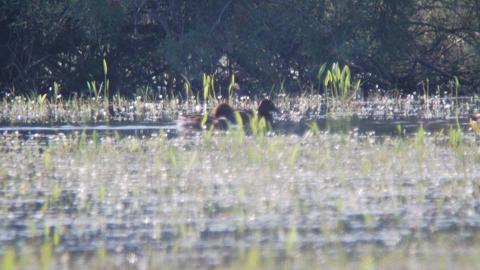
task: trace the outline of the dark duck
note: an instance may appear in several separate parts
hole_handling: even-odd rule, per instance
[[[234,111],[231,106],[225,103],[221,103],[216,106],[213,111],[211,115],[203,114],[198,114],[181,116],[178,120],[178,124],[180,128],[188,130],[188,129],[193,130],[211,129],[212,128],[220,130],[227,130],[230,123],[235,123],[235,115]]]
[[[280,112],[276,107],[272,101],[268,99],[263,99],[259,104],[259,105],[257,109],[257,115],[259,122],[263,117],[265,120],[267,125],[268,125],[272,126],[273,122],[273,117],[272,113],[280,113]],[[242,110],[244,111],[239,111],[242,121],[244,125],[248,125],[253,118],[255,113],[251,110]]]
[[[238,125],[237,120],[240,117],[244,126],[248,126],[251,120],[254,116],[254,112],[250,110],[235,111],[231,106],[225,103],[221,103],[216,106],[210,115],[200,114],[181,116],[178,121],[178,124],[180,128],[188,130],[201,130],[206,129],[208,130],[212,128],[218,130],[227,130],[232,125]],[[257,111],[257,116],[259,120],[264,118],[267,124],[271,126],[273,122],[273,112],[279,112],[271,100],[267,99],[263,99],[259,104]]]

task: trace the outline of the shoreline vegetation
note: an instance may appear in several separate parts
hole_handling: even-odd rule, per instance
[[[420,119],[447,118],[467,118],[473,113],[478,113],[480,101],[477,96],[461,97],[459,93],[461,86],[457,77],[453,79],[449,88],[441,92],[438,86],[435,91],[431,91],[427,82],[420,93],[407,94],[378,90],[365,93],[361,90],[362,80],[352,78],[348,65],[341,67],[336,62],[329,68],[325,65],[321,66],[318,73],[319,83],[323,89],[323,94],[319,94],[313,89],[297,94],[289,94],[283,89],[254,97],[242,93],[234,75],[231,77],[227,95],[223,97],[216,88],[214,76],[203,74],[203,85],[200,90],[193,91],[190,82],[186,81],[181,94],[166,96],[160,95],[156,96],[147,91],[131,99],[117,93],[112,95],[108,75],[108,63],[103,60],[104,77],[102,82],[88,81],[89,94],[64,96],[60,84],[54,83],[49,94],[32,93],[28,95],[16,95],[15,92],[7,93],[2,97],[0,104],[0,123],[89,123],[115,121],[140,121],[145,120],[154,121],[163,120],[176,121],[180,115],[206,112],[222,102],[230,103],[236,109],[254,109],[262,98],[269,97],[285,113],[287,118],[294,121],[309,120],[321,117],[349,117],[383,119],[394,119],[414,117]]]

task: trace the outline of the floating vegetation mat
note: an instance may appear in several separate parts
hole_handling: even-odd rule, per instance
[[[5,132],[0,138],[0,247],[3,269],[43,268],[102,269],[130,268],[137,269],[177,268],[278,269],[353,268],[358,269],[451,268],[474,269],[480,262],[480,147],[474,135],[467,136],[459,131],[428,133],[421,129],[415,134],[394,137],[354,134],[331,134],[312,128],[301,135],[289,134],[258,134],[250,137],[237,130],[221,133],[204,132],[196,135],[169,138],[162,132],[146,137],[73,134],[25,138],[12,132]]]

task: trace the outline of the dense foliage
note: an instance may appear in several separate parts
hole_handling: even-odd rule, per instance
[[[23,1],[19,0],[0,0],[0,91],[44,92],[55,82],[60,83],[62,91],[87,93],[87,81],[100,81],[104,78],[103,59],[107,62],[111,93],[119,92],[133,94],[141,89],[157,94],[178,93],[183,91],[185,79],[189,80],[195,91],[201,89],[202,73],[213,74],[217,82],[216,89],[225,91],[233,73],[243,90],[248,89],[254,92],[284,89],[291,92],[302,90],[322,91],[317,73],[321,64],[337,62],[348,65],[363,80],[362,88],[367,89],[379,85],[387,89],[416,90],[426,81],[433,85],[447,85],[456,75],[468,91],[473,92],[480,81],[480,2],[473,0],[374,0],[370,1],[352,0],[308,0],[302,1],[280,0],[210,0],[206,1],[168,0],[70,0],[66,1],[46,0]]]

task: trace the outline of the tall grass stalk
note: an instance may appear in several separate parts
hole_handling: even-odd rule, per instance
[[[191,83],[189,79],[184,75],[182,75],[182,77],[184,80],[184,87],[186,99],[189,100],[190,97],[192,92],[191,91]]]
[[[417,152],[419,156],[420,161],[423,162],[425,158],[425,141],[426,133],[424,128],[422,127],[424,126],[420,126],[415,136],[415,144]]]
[[[318,93],[320,93],[320,91],[322,83],[321,80],[322,82],[322,77],[325,72],[327,64],[326,63],[322,64],[319,68],[319,69],[317,73],[317,78],[318,82],[317,89]]]
[[[229,99],[231,99],[236,86],[235,78],[235,74],[232,74],[231,76],[230,83],[228,87],[228,91]]]
[[[104,93],[105,101],[108,108],[109,100],[109,80],[107,79],[108,71],[108,67],[106,59],[103,59],[103,63],[104,79]]]

